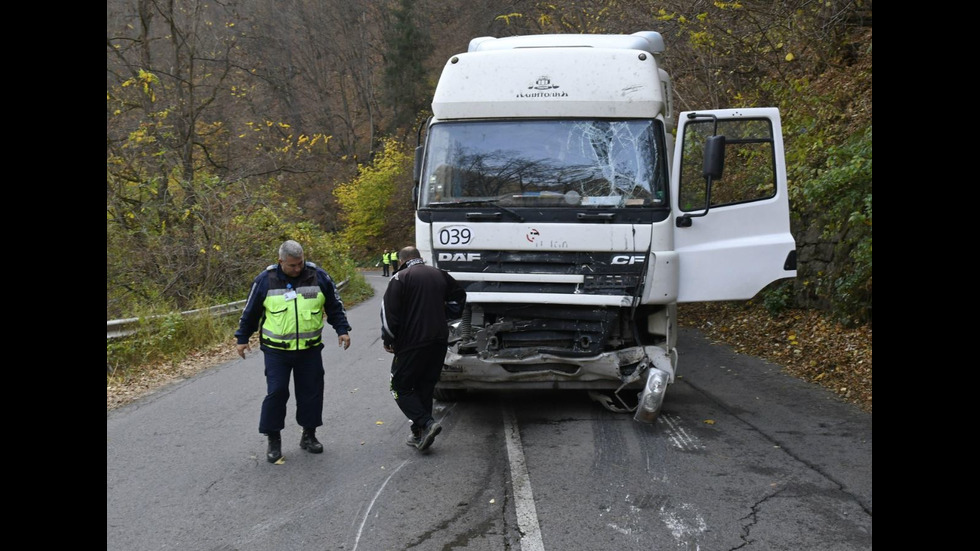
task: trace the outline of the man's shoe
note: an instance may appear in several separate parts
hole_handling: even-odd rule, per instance
[[[422,433],[417,448],[419,451],[423,451],[429,448],[433,443],[435,438],[441,431],[441,425],[437,422],[433,421],[428,424]]]
[[[282,459],[281,446],[281,436],[277,433],[275,434],[269,434],[268,437],[267,460],[271,463],[275,463]]]
[[[417,448],[422,438],[418,435],[412,434],[406,441],[406,445]]]
[[[323,445],[315,438],[315,431],[306,429],[304,429],[300,443],[301,448],[311,453],[318,454],[323,452]]]

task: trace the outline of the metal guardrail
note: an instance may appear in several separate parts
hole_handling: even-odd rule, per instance
[[[123,337],[136,333],[141,318],[127,318],[107,321],[107,340]],[[206,308],[182,312],[180,314],[184,317],[206,313],[219,317],[241,313],[248,299],[230,303],[213,306]],[[339,293],[350,280],[345,280],[336,286]],[[165,316],[153,316],[147,319],[161,318]]]

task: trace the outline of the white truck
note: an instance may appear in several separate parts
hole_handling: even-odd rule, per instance
[[[627,35],[549,35],[474,38],[466,52],[450,57],[438,81],[423,144],[416,149],[416,244],[428,263],[451,272],[467,288],[468,298],[462,317],[452,323],[451,341],[435,397],[452,401],[471,389],[585,389],[610,410],[632,412],[637,422],[654,422],[677,370],[677,303],[749,299],[775,280],[796,276],[795,242],[791,232],[781,125],[778,110],[769,107],[673,113],[671,79],[661,66],[664,43],[659,32],[645,31]]]

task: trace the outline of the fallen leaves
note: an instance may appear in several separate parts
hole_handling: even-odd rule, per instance
[[[750,303],[699,303],[679,305],[678,318],[680,325],[697,328],[711,340],[731,346],[737,352],[762,358],[782,366],[785,372],[831,390],[843,399],[860,407],[867,412],[872,412],[872,331],[870,326],[846,328],[830,320],[816,310],[790,310],[775,316],[769,314],[763,307]]]

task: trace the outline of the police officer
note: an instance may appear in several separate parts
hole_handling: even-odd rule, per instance
[[[382,256],[382,261],[381,261],[383,273],[383,277],[389,277],[390,252],[386,249],[385,249]]]
[[[399,268],[399,254],[397,250],[392,250],[389,254],[389,263],[391,275],[394,275],[395,271]]]
[[[264,355],[267,394],[263,401],[258,431],[268,437],[267,461],[275,463],[281,459],[281,431],[284,427],[289,390],[290,375],[295,376],[296,420],[303,430],[299,446],[311,453],[322,453],[323,447],[315,435],[316,428],[322,424],[324,373],[321,351],[323,347],[321,335],[325,318],[338,334],[338,344],[345,350],[350,346],[349,327],[344,307],[333,281],[323,269],[305,259],[302,246],[294,240],[286,240],[279,248],[278,263],[269,266],[255,278],[236,332],[237,350],[242,359],[249,348],[249,336],[260,329],[260,347]]]

